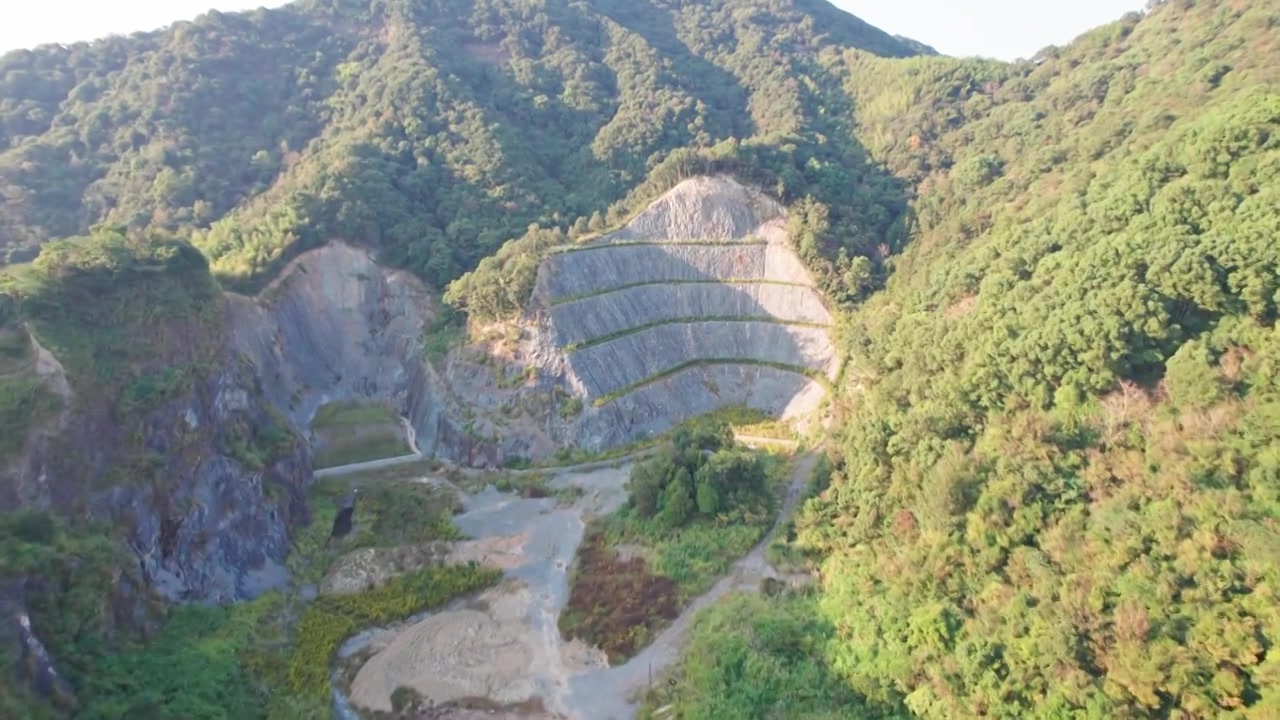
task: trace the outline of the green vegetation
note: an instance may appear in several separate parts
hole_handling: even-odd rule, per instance
[[[773,502],[769,480],[783,470],[778,458],[735,448],[728,425],[705,421],[675,430],[671,443],[656,456],[638,463],[631,472],[629,504],[614,515],[592,523],[580,547],[571,580],[570,599],[558,622],[563,636],[581,638],[605,651],[613,662],[623,661],[647,645],[655,634],[676,617],[687,602],[707,589],[762,538],[771,523]]]
[[[646,693],[639,717],[649,720],[666,716],[655,711],[671,704],[679,709],[673,716],[687,720],[707,720],[727,718],[805,718],[811,720],[903,720],[911,716],[898,708],[871,705],[843,684],[827,660],[827,647],[836,640],[834,628],[821,618],[815,597],[789,594],[772,599],[739,594],[700,612],[681,662],[667,681],[651,687]]]
[[[447,305],[443,305],[424,333],[424,356],[429,363],[438,366],[445,358],[450,349],[467,338],[467,330],[464,318]]]
[[[376,589],[353,595],[324,596],[307,607],[297,628],[298,643],[290,658],[289,671],[290,688],[296,693],[323,701],[329,698],[329,660],[343,641],[361,629],[404,619],[420,611],[435,608],[458,596],[470,593],[496,583],[502,573],[472,564],[467,566],[428,568],[407,573]]]
[[[859,47],[890,56],[910,55],[910,47],[829,7],[800,0],[726,0],[690,6],[619,2],[584,4],[519,0],[341,3],[308,0],[274,10],[241,14],[212,13],[169,30],[140,37],[9,53],[0,61],[0,217],[7,230],[0,260],[24,261],[48,238],[79,235],[100,222],[163,230],[191,240],[208,256],[220,281],[238,291],[259,289],[297,253],[338,236],[375,244],[388,264],[411,269],[440,288],[534,224],[559,228],[582,216],[577,234],[605,228],[604,212],[676,147],[706,147],[730,138],[767,137],[776,146],[788,135],[808,131],[820,104],[807,97],[807,72],[821,50]],[[165,133],[153,132],[156,117],[164,118]]]
[[[911,60],[901,71],[856,57],[849,87],[881,101],[859,103],[860,119],[873,127],[892,114],[892,132],[867,141],[892,169],[922,182],[919,236],[899,259],[887,289],[854,315],[849,339],[860,390],[846,389],[847,418],[833,441],[840,459],[830,484],[798,522],[798,543],[824,557],[822,613],[837,628],[830,661],[847,685],[876,702],[903,702],[918,717],[1270,717],[1280,711],[1280,620],[1273,592],[1280,578],[1280,505],[1277,501],[1277,284],[1280,184],[1280,49],[1274,5],[1170,1],[1046,53],[1042,64],[1010,66],[941,59]]]
[[[523,309],[544,254],[620,224],[664,190],[693,175],[724,171],[763,188],[790,208],[792,238],[840,316],[847,371],[833,389],[832,465],[774,558],[822,570],[816,597],[740,602],[741,632],[714,632],[729,616],[709,615],[672,697],[683,717],[769,717],[780,715],[967,717],[1274,717],[1279,711],[1280,437],[1280,278],[1280,23],[1273,2],[1166,0],[1019,64],[906,55],[928,48],[893,39],[813,0],[364,2],[305,2],[241,16],[214,13],[169,31],[0,57],[0,253],[24,265],[0,280],[0,328],[21,319],[66,365],[74,389],[127,417],[188,390],[216,355],[217,286],[257,290],[298,252],[338,237],[376,245],[384,262],[418,273],[475,323]],[[242,683],[222,659],[260,641],[235,618],[254,604],[191,619],[186,644],[159,639],[143,651],[94,628],[121,570],[108,539],[65,529],[12,550],[49,568],[32,612],[86,703],[106,717],[145,714],[161,699],[179,717],[219,717],[265,681],[288,689],[288,654],[269,654]],[[696,467],[684,479],[650,469],[639,505],[596,529],[584,549],[566,622],[618,654],[632,653],[710,571],[688,558],[729,555],[749,533],[719,535],[720,486],[700,508]],[[13,428],[43,404],[28,385],[0,386],[0,421]],[[227,451],[263,462],[272,433],[249,429]],[[168,672],[192,674],[190,695],[170,696]],[[336,626],[398,603],[324,616]],[[21,355],[12,335],[0,335],[0,357]],[[641,540],[635,557],[618,557],[616,541]]]
[[[157,401],[196,377],[183,366],[192,365],[207,370],[221,336],[214,328],[220,311],[219,294],[203,255],[186,243],[103,228],[90,236],[46,244],[37,260],[0,276],[0,292],[14,300],[17,316],[31,326],[43,345],[61,361],[76,391],[97,396],[128,387],[121,402],[138,404]]]
[[[366,425],[391,424],[399,425],[401,417],[393,410],[383,405],[371,402],[349,401],[347,402],[330,403],[317,408],[311,422],[311,428],[318,431],[335,428],[352,427]]]
[[[216,718],[289,720],[329,716],[328,678],[331,659],[338,643],[361,628],[400,619],[496,582],[498,573],[472,566],[422,568],[405,574],[374,591],[343,596],[326,596],[305,605],[292,593],[272,592],[255,600],[223,607],[177,606],[169,610],[161,630],[143,643],[125,628],[115,628],[103,613],[102,589],[128,577],[140,589],[140,580],[129,575],[130,564],[113,538],[97,529],[72,530],[45,513],[0,513],[0,579],[29,576],[27,601],[34,623],[77,694],[75,717],[96,720]],[[339,554],[363,547],[384,547],[460,537],[449,519],[458,506],[455,495],[416,482],[392,482],[363,485],[355,520],[356,530],[341,547],[325,547],[337,500],[349,493],[350,486],[333,480],[318,481],[311,500],[317,517],[300,532],[292,560],[295,584],[316,583]],[[5,707],[19,693],[7,671],[0,678],[0,709],[7,717],[24,718],[48,709],[50,718],[61,716],[48,708]],[[112,598],[113,605],[123,610],[125,602],[146,602],[139,598]]]
[[[24,374],[15,374],[10,376],[0,375],[0,464],[5,464],[22,451],[31,427],[45,418],[49,412],[57,407],[58,400],[40,379]]]
[[[328,403],[318,408],[311,422],[311,428],[319,440],[313,467],[320,469],[412,454],[400,416],[392,409],[372,402],[358,401]]]

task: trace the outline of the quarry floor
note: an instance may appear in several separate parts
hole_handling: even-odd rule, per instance
[[[549,482],[551,489],[579,488],[582,494],[570,505],[553,498],[527,499],[489,487],[475,494],[458,490],[465,510],[454,521],[471,540],[456,545],[453,561],[474,560],[504,570],[504,582],[478,596],[394,627],[369,630],[345,643],[340,656],[366,658],[351,683],[349,693],[335,696],[337,707],[390,712],[392,693],[400,686],[410,686],[437,704],[459,703],[490,708],[485,710],[440,708],[420,717],[461,719],[473,717],[572,720],[630,720],[637,712],[632,699],[679,657],[693,615],[732,590],[756,591],[764,578],[778,576],[763,554],[775,531],[789,518],[812,472],[815,457],[807,455],[797,459],[774,529],[708,592],[698,598],[642,652],[621,666],[609,667],[603,653],[580,642],[563,641],[556,623],[569,595],[569,571],[588,520],[617,510],[625,501],[630,464],[561,468]],[[447,483],[440,478],[424,478],[424,482]],[[355,717],[355,713],[339,711],[340,716]]]

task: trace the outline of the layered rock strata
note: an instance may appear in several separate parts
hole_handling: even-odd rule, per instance
[[[838,369],[829,331],[833,319],[786,235],[784,213],[776,203],[726,177],[687,180],[650,205],[621,230],[548,256],[539,267],[532,310],[543,319],[541,327],[559,354],[559,363],[546,362],[589,407],[569,430],[575,444],[597,449],[660,433],[685,420],[729,405],[746,405],[783,418],[812,412],[823,395],[822,379],[833,379]]]
[[[756,365],[784,365],[792,368],[827,373],[832,362],[830,342],[825,328],[798,327],[765,321],[691,321],[648,328],[570,353],[568,359],[569,366],[588,397],[597,398],[625,391],[676,368],[698,361]]]
[[[752,282],[726,284],[708,281],[693,283],[659,283],[642,285],[553,305],[550,310],[558,346],[562,347],[580,345],[597,338],[606,337],[634,328],[658,323],[687,320],[691,318],[768,318],[783,322],[827,326],[833,321],[830,314],[813,288],[804,285]]]

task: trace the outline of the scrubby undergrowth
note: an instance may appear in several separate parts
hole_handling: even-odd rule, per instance
[[[784,474],[788,463],[781,457],[735,448],[727,423],[705,419],[674,432],[670,446],[633,467],[629,488],[632,493],[627,505],[611,516],[595,521],[588,529],[571,574],[570,597],[558,625],[566,638],[579,638],[602,649],[616,665],[645,647],[696,596],[704,592],[767,533],[775,511],[771,482]]]

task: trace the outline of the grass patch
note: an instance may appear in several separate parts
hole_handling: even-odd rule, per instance
[[[747,316],[711,316],[674,318],[652,322],[621,330],[584,341],[567,345],[562,348],[564,352],[569,353],[589,348],[660,326],[676,324],[691,324],[713,322],[759,322],[801,327],[818,328],[830,328],[825,324],[783,320],[769,315]]]
[[[326,404],[317,409],[311,423],[312,429],[316,431],[333,428],[347,428],[355,426],[387,424],[400,425],[400,417],[394,410],[376,403],[361,401],[346,401]]]
[[[412,453],[407,443],[399,433],[391,430],[380,430],[347,439],[336,439],[316,452],[314,464],[315,469],[323,469],[407,455]]]
[[[579,638],[602,649],[608,655],[611,665],[623,662],[644,647],[661,628],[678,616],[681,603],[679,589],[674,580],[649,572],[645,559],[637,557],[622,560],[598,527],[589,531],[578,549],[569,602],[557,622],[561,633],[568,638]]]
[[[317,410],[310,426],[319,437],[314,463],[314,468],[321,469],[411,454],[412,450],[409,446],[400,416],[386,406],[364,401],[348,401],[326,404]]]
[[[645,281],[618,285],[602,290],[555,298],[549,302],[552,306],[574,302],[628,290],[633,288],[656,285],[735,285],[746,284],[775,285],[799,287],[813,287],[805,283],[764,279],[738,278],[726,279],[676,280],[665,280]]]
[[[782,440],[793,440],[796,434],[792,427],[784,421],[776,419],[757,409],[741,405],[732,405],[719,408],[700,417],[700,422],[721,423],[729,425],[735,433],[748,436]]]
[[[299,534],[292,570],[298,583],[316,583],[339,555],[364,547],[389,547],[443,540],[456,540],[462,537],[451,517],[462,509],[461,502],[451,489],[409,480],[378,480],[343,478],[318,479],[311,490],[313,522]],[[337,547],[325,547],[338,508],[354,487],[359,487],[352,533]]]
[[[594,406],[601,407],[643,387],[669,378],[690,368],[720,365],[735,365],[767,367],[806,376],[816,381],[825,388],[830,389],[831,384],[828,378],[821,371],[806,367],[766,361],[742,359],[699,359],[681,363],[661,372],[644,378],[639,381],[601,396],[593,401]]]

